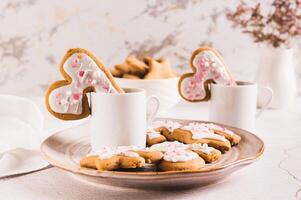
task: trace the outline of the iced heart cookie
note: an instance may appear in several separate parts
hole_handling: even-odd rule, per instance
[[[159,131],[168,141],[173,141],[174,139],[169,135],[176,129],[182,127],[182,124],[179,123],[175,121],[167,120],[161,120],[153,122],[152,127],[155,131]]]
[[[221,135],[225,137],[226,139],[230,141],[231,145],[236,145],[240,142],[241,138],[240,136],[236,134],[232,131],[221,126],[211,123],[206,123],[205,126],[206,126],[210,129],[214,131],[215,134]]]
[[[109,70],[105,68],[101,61],[96,58],[92,53],[84,49],[79,48],[75,48],[67,51],[60,64],[60,71],[65,80],[60,80],[53,83],[48,89],[46,93],[46,106],[49,112],[59,119],[68,120],[72,120],[81,119],[90,115],[90,110],[88,100],[86,93],[92,92],[115,93],[122,93],[123,91],[114,80]]]
[[[196,123],[190,123],[190,124],[183,126],[180,128],[174,130],[169,136],[171,138],[180,142],[182,142],[186,144],[201,143],[205,143],[212,147],[213,147],[223,152],[231,149],[231,145],[229,141],[223,136],[216,134],[206,126],[202,126]]]
[[[207,144],[196,143],[188,145],[188,149],[196,153],[201,157],[208,163],[211,163],[217,160],[221,157],[221,152],[218,150],[212,147],[209,147]]]
[[[173,149],[175,150],[168,151],[164,153],[163,160],[159,162],[158,166],[160,170],[167,171],[175,171],[192,170],[196,170],[200,169],[205,166],[205,161],[201,158],[198,155],[198,154],[188,150],[177,149]]]
[[[147,147],[135,146],[118,146],[116,152],[118,154],[120,154],[120,152],[133,152],[137,153],[140,157],[144,158],[146,163],[153,163],[158,161],[162,159],[163,155],[163,153],[159,151]]]
[[[162,135],[161,135],[160,131],[152,130],[154,129],[148,129],[146,135],[147,133],[147,138],[146,140],[147,146],[151,146],[155,144],[161,143],[166,141],[166,138]]]
[[[211,48],[207,47],[203,47],[194,51],[190,59],[190,64],[193,71],[192,73],[183,74],[180,78],[178,85],[179,93],[182,98],[188,101],[195,102],[203,101],[207,101],[210,99],[210,95],[209,84],[215,82],[213,83],[228,85],[237,85],[227,68],[218,52]]]
[[[154,163],[160,161],[163,157],[163,153],[159,151],[154,150],[149,148],[144,148],[140,149],[134,150],[134,152],[138,153],[140,156],[144,158],[146,163]]]
[[[151,146],[151,149],[153,149],[157,151],[165,152],[169,151],[182,149],[183,150],[190,150],[195,152],[202,158],[207,162],[210,163],[215,161],[219,159],[221,155],[221,152],[218,150],[212,147],[210,147],[206,144],[196,143],[186,145],[186,144],[177,141],[169,142],[167,141],[165,142]]]

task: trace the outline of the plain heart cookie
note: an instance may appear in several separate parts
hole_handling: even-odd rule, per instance
[[[45,99],[47,108],[50,113],[56,117],[63,120],[75,120],[84,118],[90,115],[91,112],[88,100],[86,94],[90,92],[115,93],[123,93],[123,90],[118,86],[109,70],[105,68],[101,61],[94,56],[91,52],[81,48],[75,48],[67,51],[60,64],[60,71],[64,78],[64,80],[60,80],[53,83],[47,90]]]
[[[210,98],[210,93],[209,84],[212,83],[227,85],[236,85],[236,83],[232,77],[232,76],[224,63],[222,58],[217,51],[211,48],[207,47],[203,47],[194,51],[191,57],[190,62],[191,67],[194,72],[183,74],[180,78],[178,85],[179,93],[182,98],[188,101],[193,102],[208,101]]]

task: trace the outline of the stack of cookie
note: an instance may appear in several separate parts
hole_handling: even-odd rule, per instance
[[[191,123],[184,125],[174,121],[166,120],[168,121],[155,121],[152,126],[147,132],[147,145],[150,146],[145,148],[132,146],[120,147],[114,149],[110,148],[106,148],[97,153],[91,154],[83,158],[80,163],[81,166],[100,170],[113,170],[133,168],[144,168],[146,163],[150,163],[155,164],[159,170],[166,171],[198,170],[202,168],[207,164],[204,163],[211,163],[216,161],[221,157],[222,153],[231,149],[231,146],[237,145],[241,140],[240,136],[230,130],[218,125],[210,123]]]
[[[133,56],[128,56],[123,63],[119,64],[114,65],[116,66],[111,70],[112,75],[115,77],[130,79],[162,79],[176,77],[176,73],[172,70],[170,63],[167,59],[157,59],[157,60],[150,57],[145,57],[142,61],[137,58]]]

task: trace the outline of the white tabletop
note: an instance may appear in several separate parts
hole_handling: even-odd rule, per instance
[[[224,199],[253,199],[267,199],[301,199],[301,98],[298,98],[295,106],[285,110],[269,110],[264,113],[257,122],[257,129],[256,134],[264,140],[266,145],[266,149],[263,157],[257,162],[238,171],[222,182],[204,187],[185,190],[168,190],[156,191],[132,190],[105,186],[100,188],[80,182],[67,173],[61,170],[52,167],[38,172],[32,173],[26,175],[13,177],[0,180],[0,191],[1,199],[27,199],[36,200],[69,199],[73,200],[86,199],[127,199],[132,200],[139,199],[204,199],[209,200]],[[206,104],[189,104],[181,102],[181,103],[169,111],[160,115],[176,118],[202,119],[206,120],[208,110]],[[44,109],[40,100],[39,103],[46,117],[44,138],[55,130],[75,124],[72,122],[64,122],[56,120],[49,115]]]

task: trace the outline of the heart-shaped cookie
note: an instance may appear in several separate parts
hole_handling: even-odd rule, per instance
[[[183,74],[180,78],[178,85],[179,93],[182,98],[188,101],[193,102],[207,101],[210,99],[210,95],[209,84],[212,83],[228,85],[237,85],[227,68],[218,52],[211,48],[207,47],[203,47],[194,51],[190,59],[190,63],[193,73],[189,73]]]
[[[60,64],[60,71],[65,80],[60,80],[53,83],[47,90],[45,99],[46,101],[46,106],[49,112],[59,119],[68,120],[72,120],[81,119],[90,115],[91,113],[88,100],[86,93],[93,92],[116,93],[122,93],[123,91],[117,84],[114,79],[109,70],[105,68],[101,61],[95,57],[92,53],[84,49],[79,48],[75,48],[67,51]]]

